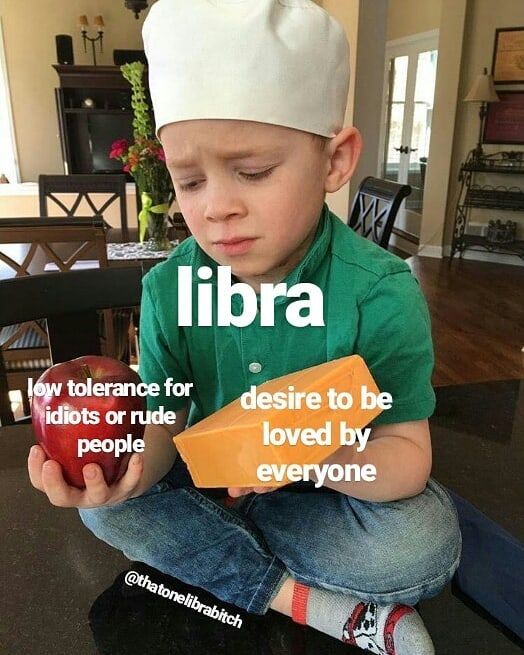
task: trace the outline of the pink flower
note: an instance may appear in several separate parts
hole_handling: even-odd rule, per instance
[[[129,145],[126,139],[121,139],[116,141],[112,144],[109,156],[111,158],[117,159],[123,156],[127,152]]]
[[[166,160],[165,153],[162,147],[160,147],[157,151],[157,157],[160,161],[165,162]]]

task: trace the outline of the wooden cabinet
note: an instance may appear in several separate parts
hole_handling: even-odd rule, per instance
[[[118,160],[109,159],[109,150],[113,141],[122,138],[131,140],[133,135],[133,112],[131,106],[131,88],[117,66],[91,66],[53,65],[59,76],[60,86],[55,89],[64,170],[65,174],[82,173],[103,173],[122,172],[122,163]]]

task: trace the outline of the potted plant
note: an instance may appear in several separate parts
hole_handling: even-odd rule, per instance
[[[112,145],[109,157],[124,162],[123,171],[128,172],[132,175],[137,185],[142,207],[138,217],[140,243],[144,241],[147,232],[148,238],[147,245],[152,251],[168,250],[172,247],[167,236],[168,226],[168,211],[175,195],[171,179],[165,163],[165,155],[161,144],[154,134],[143,82],[144,64],[140,62],[132,62],[119,67],[123,75],[132,87],[132,107],[134,112],[133,127],[133,144],[124,139],[117,140]]]

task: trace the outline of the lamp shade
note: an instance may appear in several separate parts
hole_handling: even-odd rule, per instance
[[[103,17],[101,15],[97,15],[94,19],[94,25],[98,27],[104,27],[105,24],[104,23]]]
[[[494,84],[493,77],[487,73],[487,69],[484,69],[484,73],[477,76],[477,77],[468,94],[464,99],[464,101],[471,102],[495,102],[500,100],[500,99],[496,92]]]

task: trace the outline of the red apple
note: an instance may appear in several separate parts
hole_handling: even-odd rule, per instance
[[[48,458],[57,461],[61,464],[65,481],[79,488],[85,487],[82,469],[86,464],[94,462],[101,466],[107,484],[111,485],[124,474],[131,452],[124,452],[117,456],[113,452],[85,452],[84,448],[100,447],[95,440],[105,440],[104,447],[111,448],[111,441],[122,447],[122,440],[127,438],[129,443],[142,438],[145,426],[138,422],[131,424],[131,410],[145,411],[146,407],[145,397],[136,395],[123,396],[110,394],[96,395],[96,391],[85,396],[70,395],[67,381],[92,385],[99,383],[118,383],[102,389],[119,389],[119,383],[141,384],[141,380],[136,372],[124,363],[112,358],[99,356],[83,356],[70,361],[54,365],[45,371],[33,386],[32,409],[32,423],[36,438],[44,450]],[[46,419],[58,411],[74,420],[82,419],[78,424],[64,423],[54,424]],[[109,424],[106,420],[106,412],[122,410],[123,423]],[[98,412],[99,424],[93,424],[94,411]],[[85,453],[78,457],[79,440],[83,440],[80,445]],[[56,385],[45,387],[41,385]]]

